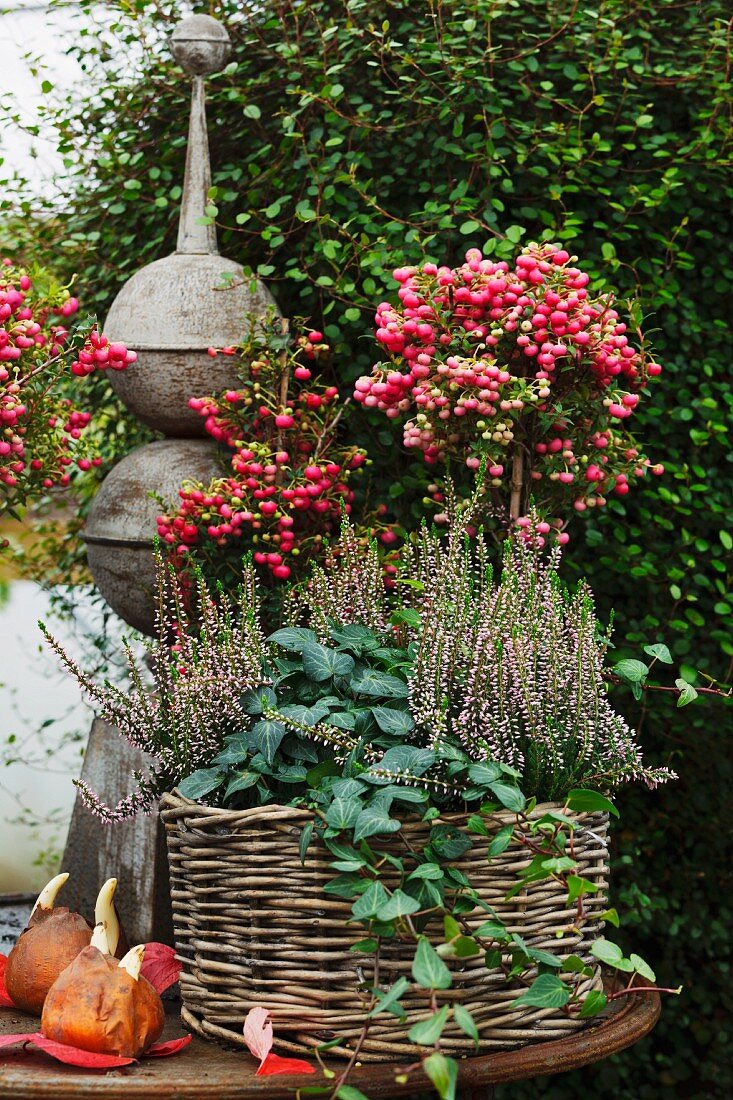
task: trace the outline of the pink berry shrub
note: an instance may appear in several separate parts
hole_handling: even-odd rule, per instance
[[[28,502],[36,492],[69,485],[73,465],[85,471],[102,460],[87,453],[81,437],[92,416],[73,407],[73,401],[62,393],[61,381],[67,371],[83,377],[98,369],[123,369],[136,360],[136,354],[121,344],[111,344],[93,325],[71,334],[65,323],[78,311],[79,303],[64,286],[57,285],[43,269],[30,273],[6,257],[0,264],[0,512]]]
[[[294,338],[279,323],[271,321],[254,329],[241,348],[210,349],[210,354],[237,354],[241,356],[240,387],[219,395],[191,398],[189,404],[204,418],[206,431],[230,451],[230,472],[206,485],[187,482],[181,489],[178,510],[158,516],[158,534],[183,566],[191,549],[215,563],[230,549],[238,565],[243,551],[253,549],[254,562],[274,581],[286,581],[338,533],[343,512],[350,513],[354,494],[350,484],[353,474],[367,462],[365,450],[337,438],[337,427],[345,407],[336,387],[315,382],[314,369],[328,358],[329,349],[320,332],[312,331]]]
[[[376,339],[388,357],[355,383],[354,400],[402,422],[403,442],[432,466],[454,460],[474,471],[484,467],[495,513],[521,526],[528,521],[529,497],[554,530],[564,527],[569,513],[604,505],[610,493],[624,496],[635,478],[663,471],[641,455],[627,425],[649,380],[662,369],[634,346],[609,293],[595,294],[573,256],[557,245],[533,243],[523,249],[513,265],[484,258],[478,249],[468,250],[464,263],[455,268],[429,263],[395,270],[399,303],[381,302],[376,312]]]

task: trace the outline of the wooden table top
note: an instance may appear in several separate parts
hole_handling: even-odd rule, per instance
[[[19,1100],[45,1100],[49,1098],[73,1098],[79,1100],[91,1095],[109,1100],[261,1100],[284,1100],[293,1096],[296,1088],[330,1084],[320,1075],[255,1077],[256,1061],[244,1050],[231,1051],[195,1037],[185,1051],[165,1059],[150,1059],[115,1071],[85,1071],[61,1064],[41,1052],[20,1046],[0,1049],[0,1096]],[[639,994],[614,1001],[597,1023],[569,1038],[527,1046],[517,1050],[460,1060],[458,1088],[475,1093],[496,1084],[569,1071],[597,1062],[633,1045],[652,1030],[661,1012],[658,994]],[[396,1083],[395,1077],[404,1072],[404,1063],[383,1063],[354,1068],[348,1082],[373,1099],[412,1095],[430,1090],[428,1079],[419,1068],[411,1072],[407,1082]],[[38,1021],[22,1013],[4,1008],[0,1013],[0,1034],[37,1031]],[[173,1038],[185,1033],[176,1011],[169,1016],[164,1038]],[[347,1063],[333,1060],[326,1064],[338,1075]]]

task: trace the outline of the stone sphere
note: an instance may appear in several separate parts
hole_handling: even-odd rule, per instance
[[[223,68],[228,58],[231,48],[229,36],[224,26],[211,16],[198,14],[188,17],[176,26],[170,40],[170,48],[175,59],[185,71],[193,75],[204,75],[216,72]]]
[[[143,267],[124,284],[112,305],[103,327],[110,340],[124,343],[138,353],[138,361],[124,371],[110,371],[108,375],[112,387],[129,410],[144,423],[175,438],[205,436],[202,418],[187,406],[189,398],[238,387],[235,359],[222,355],[212,358],[206,353],[209,346],[222,347],[240,343],[247,330],[247,314],[265,316],[268,310],[278,311],[272,295],[259,281],[247,278],[239,264],[215,254],[174,253]]]
[[[153,554],[153,540],[156,530],[156,518],[161,512],[161,505],[148,494],[155,492],[174,508],[179,500],[178,492],[182,482],[188,479],[206,483],[222,472],[221,453],[212,441],[189,440],[161,440],[137,448],[124,457],[111,471],[102,484],[90,509],[83,537],[86,543],[88,564],[97,586],[108,603],[121,618],[139,631],[152,636],[155,632],[155,576]]]

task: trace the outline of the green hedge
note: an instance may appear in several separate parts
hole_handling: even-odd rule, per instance
[[[426,257],[455,262],[470,245],[502,258],[523,242],[545,235],[575,249],[591,274],[638,301],[664,373],[636,418],[647,451],[667,473],[574,530],[566,569],[587,574],[604,612],[616,606],[618,645],[634,653],[642,643],[666,640],[685,676],[703,684],[697,670],[730,681],[733,656],[730,511],[731,491],[729,306],[732,262],[729,47],[726,5],[718,0],[609,0],[586,6],[569,0],[265,2],[249,23],[235,0],[210,5],[230,27],[235,47],[229,68],[210,82],[210,125],[221,251],[258,270],[289,314],[308,315],[334,341],[340,380],[349,382],[372,361],[371,308],[392,289],[390,269]],[[621,1090],[635,1100],[671,1095],[700,1100],[730,1095],[733,1079],[728,1062],[731,1005],[727,930],[731,925],[730,852],[724,833],[726,796],[731,783],[729,706],[710,700],[679,711],[671,694],[627,701],[629,718],[640,723],[650,759],[670,758],[681,780],[663,791],[626,793],[614,871],[615,892],[631,912],[621,934],[656,965],[663,984],[685,984],[683,997],[665,1002],[661,1024],[642,1046],[592,1071],[594,1094],[605,1098]],[[118,285],[142,264],[173,248],[183,162],[185,85],[162,45],[178,14],[166,18],[153,0],[104,3],[111,22],[100,43],[91,33],[79,39],[89,66],[87,100],[59,106],[54,118],[69,167],[65,199],[40,235],[31,231],[38,211],[27,198],[19,243],[79,274],[80,293],[103,313]],[[356,410],[350,430],[369,439],[376,478],[397,482],[391,432]],[[583,1096],[591,1079],[587,1070],[545,1085],[544,1098]],[[537,1093],[533,1086],[506,1088],[514,1099]]]

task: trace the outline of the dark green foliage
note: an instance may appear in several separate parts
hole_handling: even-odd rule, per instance
[[[429,257],[454,263],[468,245],[489,246],[497,255],[544,232],[577,250],[592,277],[604,275],[622,295],[636,294],[665,373],[636,419],[640,437],[667,474],[589,522],[576,521],[565,567],[587,575],[604,615],[613,602],[626,657],[639,657],[643,645],[665,640],[676,663],[667,685],[680,675],[701,686],[698,670],[729,680],[733,646],[730,591],[731,413],[729,322],[732,258],[728,9],[722,0],[607,0],[594,5],[561,0],[466,0],[462,2],[265,2],[255,21],[245,23],[240,2],[227,0],[210,8],[227,21],[236,42],[231,69],[211,82],[210,114],[221,251],[260,269],[287,313],[309,314],[335,345],[341,379],[351,379],[371,364],[370,307],[390,291],[390,268]],[[616,890],[637,913],[628,944],[653,962],[661,985],[685,983],[683,997],[668,1003],[651,1040],[593,1071],[594,1093],[654,1100],[661,1094],[705,1100],[730,1095],[730,851],[718,816],[733,780],[727,747],[731,709],[712,699],[678,710],[671,694],[633,700],[630,688],[620,688],[631,721],[641,722],[645,749],[656,757],[675,747],[680,781],[654,794],[624,792],[615,866]],[[179,13],[164,17],[153,0],[105,4],[111,23],[100,58],[91,36],[78,40],[89,53],[89,104],[61,110],[58,127],[72,169],[67,200],[33,249],[80,276],[79,294],[103,313],[119,283],[142,264],[174,247],[175,215],[183,164],[183,83],[159,44]],[[401,476],[388,426],[358,414],[350,430],[365,437],[391,495],[419,503],[422,471],[403,458]],[[551,1082],[505,1089],[510,1096],[581,1097],[587,1089],[587,1072]],[[140,79],[116,80],[127,50],[141,64]],[[142,57],[135,44],[143,38],[154,47]]]

